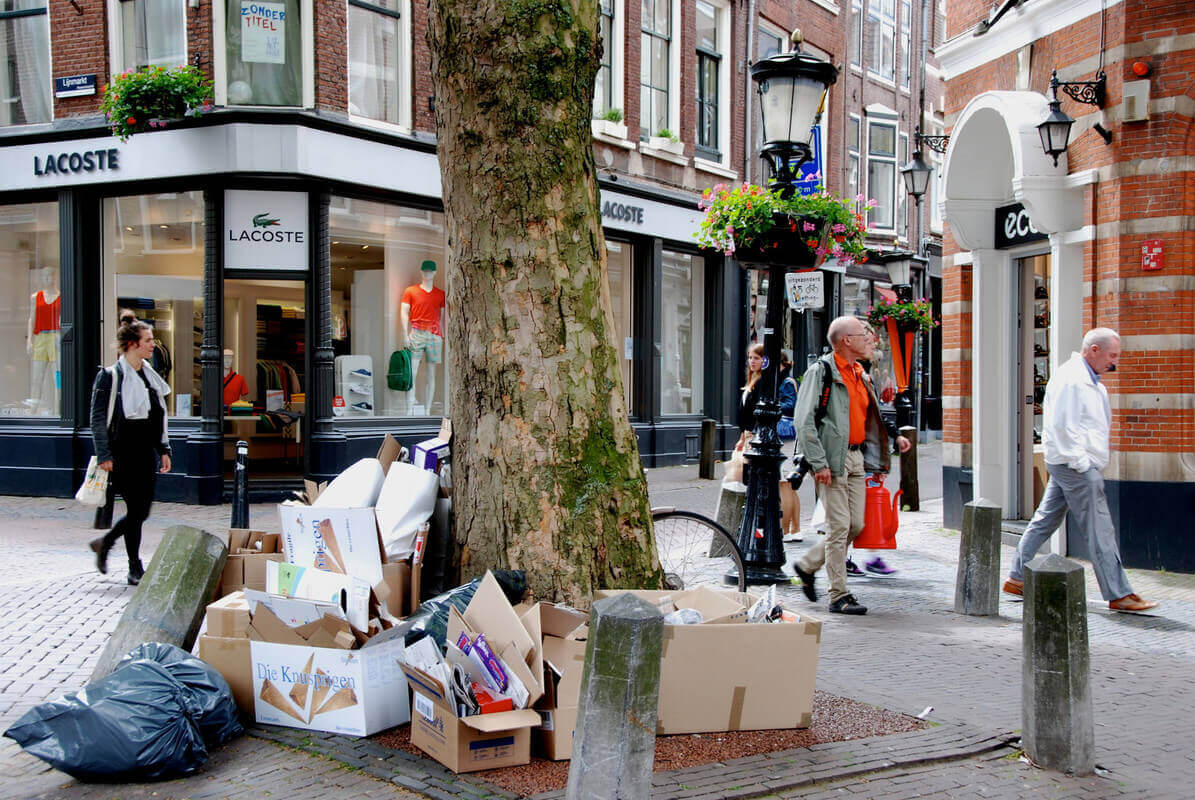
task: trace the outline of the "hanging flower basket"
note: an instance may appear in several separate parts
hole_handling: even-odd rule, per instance
[[[194,66],[183,66],[171,69],[152,66],[115,76],[104,88],[100,108],[107,116],[112,134],[124,142],[133,134],[165,127],[171,122],[190,116],[196,116],[211,109],[212,83]]]
[[[847,201],[818,187],[812,194],[785,196],[779,191],[745,183],[732,189],[722,183],[705,191],[698,206],[707,213],[695,238],[704,247],[718,250],[746,265],[784,264],[794,266],[815,266],[830,256],[845,264],[867,261],[865,244],[866,222],[855,206],[863,200]]]
[[[923,298],[906,302],[881,300],[868,310],[868,320],[875,330],[887,332],[892,354],[898,392],[905,392],[910,382],[914,351],[917,333],[930,331],[939,324],[933,319],[931,303]]]

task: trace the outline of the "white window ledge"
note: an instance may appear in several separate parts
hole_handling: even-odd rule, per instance
[[[734,181],[738,181],[738,173],[717,162],[708,160],[698,157],[694,157],[693,162],[694,167],[700,171],[716,175]]]
[[[840,9],[838,5],[830,0],[812,0],[813,3],[836,15],[840,14]]]
[[[688,166],[689,160],[683,156],[683,142],[673,142],[662,137],[651,137],[648,142],[640,142],[639,149],[642,154],[682,166]],[[660,146],[661,142],[665,146]]]
[[[635,150],[635,144],[625,138],[613,136],[595,130],[593,133],[593,139],[600,142],[616,147],[627,150]]]

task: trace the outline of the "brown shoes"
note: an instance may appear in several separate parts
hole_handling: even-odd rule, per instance
[[[1160,604],[1156,601],[1145,601],[1138,595],[1134,593],[1109,602],[1109,609],[1115,611],[1133,613],[1139,613],[1147,611],[1156,607]]]
[[[1015,596],[1023,596],[1023,589],[1024,585],[1023,581],[1009,577],[1003,585],[1003,592]]]

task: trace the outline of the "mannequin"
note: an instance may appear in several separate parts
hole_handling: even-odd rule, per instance
[[[249,389],[244,378],[233,369],[234,351],[226,348],[223,352],[223,404],[226,408],[249,393]]]
[[[443,360],[443,334],[441,322],[446,300],[444,291],[433,286],[437,263],[432,260],[424,260],[421,265],[421,282],[407,288],[402,295],[401,308],[401,320],[406,341],[412,355],[412,388],[408,395],[408,408],[412,408],[415,397],[414,381],[418,378],[421,363],[426,360],[430,367],[425,373],[425,413],[430,415],[435,391],[436,366]]]
[[[59,348],[61,297],[59,293],[56,268],[46,267],[38,270],[38,278],[42,288],[31,295],[29,320],[27,330],[27,353],[31,360],[31,394],[26,403],[34,414],[56,416],[58,412]]]

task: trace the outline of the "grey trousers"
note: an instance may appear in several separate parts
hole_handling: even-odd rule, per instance
[[[1037,551],[1059,527],[1069,509],[1076,523],[1076,532],[1086,536],[1092,564],[1102,596],[1109,601],[1134,593],[1121,563],[1115,530],[1106,501],[1103,476],[1094,467],[1083,474],[1061,464],[1046,464],[1050,477],[1042,499],[1023,535],[1012,564],[1011,578],[1023,580],[1023,565],[1034,557]]]
[[[845,560],[847,548],[863,530],[866,492],[866,476],[862,452],[848,451],[845,463],[845,475],[834,476],[830,486],[819,486],[818,495],[825,507],[828,532],[825,537],[821,537],[796,561],[803,571],[814,573],[824,565],[830,582],[829,599],[833,602],[848,594]]]

